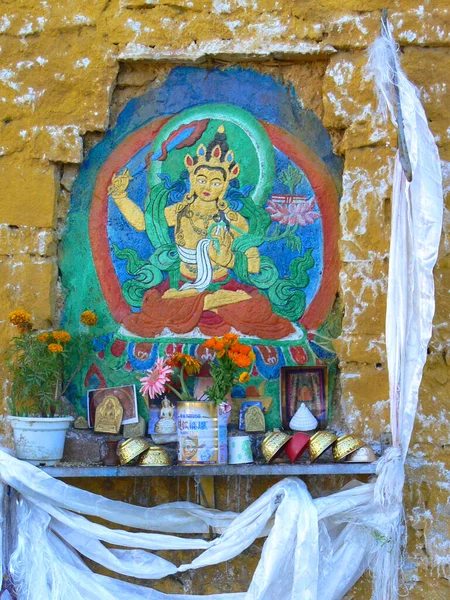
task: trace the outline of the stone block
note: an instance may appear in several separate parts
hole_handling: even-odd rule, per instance
[[[5,258],[0,257],[0,281],[5,282],[0,291],[0,305],[2,309],[0,315],[0,320],[6,320],[9,311],[19,308],[23,308],[32,314],[33,323],[39,328],[48,326],[52,319],[57,272],[56,262],[52,259],[35,259],[27,255],[22,255],[21,257]]]
[[[347,12],[329,20],[326,28],[327,32],[327,42],[336,48],[347,50],[368,47],[379,33],[380,27],[380,15],[378,12],[348,13]]]
[[[340,379],[342,394],[340,405],[344,422],[349,431],[361,437],[368,442],[378,442],[380,434],[387,429],[389,422],[389,389],[387,368],[383,366],[379,367],[375,365],[354,363],[340,363],[341,375]]]
[[[385,255],[389,250],[390,228],[390,204],[389,200],[391,196],[394,150],[376,147],[353,150],[346,153],[343,181],[343,193],[340,205],[340,217],[342,232],[340,243],[341,258],[345,262],[360,260],[366,260],[375,252]]]
[[[402,58],[402,65],[409,79],[419,88],[421,100],[428,118],[430,128],[434,135],[438,145],[445,145],[450,143],[450,86],[447,82],[450,68],[450,49],[444,48],[405,48]]]
[[[374,364],[385,364],[386,360],[386,354],[384,333],[380,334],[378,338],[373,335],[342,335],[332,342],[340,360],[347,362],[354,362]]]
[[[396,140],[392,136],[392,130],[377,111],[378,104],[373,83],[366,69],[367,63],[367,53],[339,53],[331,57],[330,61],[325,74],[323,86],[324,114],[324,125],[331,128],[346,129],[340,148],[342,150],[364,146],[382,145]]]
[[[139,422],[131,424],[127,424],[123,426],[123,438],[139,437],[143,437],[146,432],[146,426],[145,421],[143,417],[139,416]]]
[[[22,254],[30,254],[45,257],[56,255],[56,247],[53,230],[24,226],[18,227],[5,224],[0,224],[0,255],[12,256]]]
[[[116,78],[118,67],[115,57],[115,46],[105,41],[104,36],[91,27],[85,27],[76,31],[30,37],[25,45],[15,38],[7,38],[3,50],[4,59],[2,96],[6,99],[0,103],[0,117],[9,121],[21,118],[23,123],[21,130],[24,136],[31,135],[36,145],[35,152],[40,155],[44,152],[55,160],[63,160],[65,152],[72,163],[80,160],[81,136],[85,131],[105,130],[108,123],[108,114],[112,86]],[[64,130],[67,136],[61,135]]]
[[[342,335],[368,335],[378,337],[385,331],[385,319],[388,264],[387,256],[371,254],[369,260],[362,260],[343,264],[340,275],[343,302],[345,307],[345,311],[342,328]]]
[[[390,13],[389,18],[394,28],[393,34],[396,40],[403,46],[450,46],[450,12],[448,9],[448,3],[444,1],[441,7],[437,6],[438,2],[433,1],[433,5],[426,8],[423,4],[403,10]]]
[[[69,125],[67,126],[60,126],[46,125],[33,132],[31,143],[31,155],[36,158],[45,158],[50,161],[56,162],[73,163],[81,163],[83,156],[83,141],[80,135],[77,127]]]
[[[21,156],[16,157],[10,156],[0,157],[0,188],[4,190],[4,195],[0,207],[0,221],[9,225],[26,225],[45,228],[50,228],[54,225],[55,205],[59,181],[56,166],[36,160],[25,159]]]

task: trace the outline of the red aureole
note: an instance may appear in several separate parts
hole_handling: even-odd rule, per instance
[[[289,156],[305,173],[313,188],[322,218],[324,238],[324,264],[321,285],[316,295],[300,321],[307,330],[314,330],[322,324],[332,306],[338,286],[339,263],[338,244],[338,229],[339,225],[338,198],[333,178],[326,167],[310,149],[294,136],[276,125],[261,121],[274,145],[281,151]],[[93,193],[89,219],[89,234],[95,267],[102,291],[112,315],[117,322],[122,323],[124,318],[132,312],[123,296],[121,287],[111,259],[107,233],[108,199],[108,187],[114,174],[119,172],[138,151],[155,138],[161,128],[171,117],[160,117],[132,134],[112,152],[99,171]]]
[[[120,323],[126,315],[131,314],[131,309],[123,296],[120,283],[116,275],[110,254],[109,242],[107,232],[108,204],[108,188],[114,174],[119,172],[130,159],[142,148],[154,139],[163,125],[168,121],[170,117],[160,117],[132,134],[111,153],[99,171],[93,192],[89,220],[89,235],[94,262],[101,289],[112,315],[116,321]]]

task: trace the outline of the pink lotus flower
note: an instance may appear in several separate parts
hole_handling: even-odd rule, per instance
[[[169,375],[173,373],[173,369],[165,364],[164,358],[158,358],[153,368],[146,371],[149,374],[139,380],[143,384],[140,390],[142,395],[148,394],[153,400],[157,394],[158,395],[163,393],[165,389],[165,384],[169,382],[170,378]]]
[[[314,221],[320,218],[320,213],[314,212],[315,200],[313,197],[311,200],[298,202],[281,203],[276,201],[270,200],[267,205],[267,211],[271,216],[273,221],[278,222],[283,225],[299,225],[303,226],[314,223]]]

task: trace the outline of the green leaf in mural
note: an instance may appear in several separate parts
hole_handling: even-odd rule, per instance
[[[139,270],[146,265],[147,265],[147,261],[141,260],[138,256],[136,251],[132,249],[120,249],[117,245],[113,244],[112,247],[115,255],[118,259],[127,261],[126,269],[128,274],[132,275],[136,275]]]
[[[290,277],[278,280],[268,289],[268,296],[271,302],[275,312],[288,318],[293,321],[300,319],[304,312],[306,307],[306,296],[303,290],[308,285],[309,281],[308,271],[314,266],[315,262],[312,256],[312,251],[310,248],[304,255],[292,261],[290,267]]]
[[[300,170],[289,163],[288,168],[282,171],[279,175],[279,180],[282,184],[286,186],[291,194],[295,194],[295,190],[298,184],[302,182],[304,176]]]

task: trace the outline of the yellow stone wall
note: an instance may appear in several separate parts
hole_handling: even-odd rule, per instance
[[[406,506],[409,529],[409,553],[405,563],[405,580],[411,599],[442,600],[449,597],[449,495],[450,317],[450,56],[450,8],[447,0],[112,0],[57,1],[3,0],[0,6],[0,275],[0,349],[3,354],[11,332],[6,316],[10,310],[22,307],[32,312],[36,324],[43,327],[58,319],[61,303],[58,288],[57,254],[69,203],[70,188],[85,153],[114,121],[128,99],[163,80],[172,65],[226,66],[235,63],[270,73],[292,83],[300,100],[321,118],[331,134],[335,149],[345,160],[341,209],[341,296],[345,311],[342,335],[337,345],[341,370],[341,412],[351,430],[372,441],[388,428],[388,395],[384,334],[389,238],[390,192],[395,135],[378,119],[372,85],[364,72],[367,47],[378,33],[381,9],[387,6],[402,52],[401,61],[410,79],[417,85],[441,154],[447,205],[439,261],[435,271],[437,305],[433,333],[407,469]],[[241,560],[200,574],[159,583],[160,589],[203,593],[229,589],[244,589],[258,557],[258,547],[252,547]],[[134,482],[97,483],[91,488],[105,494],[141,502],[174,499],[179,495],[172,482],[161,480],[140,485],[138,493]],[[274,480],[217,481],[216,492],[219,508],[242,509]],[[342,485],[342,480],[310,480],[315,494]],[[348,597],[353,599],[368,598],[370,584],[365,578]],[[5,395],[9,379],[3,365],[0,370]]]

